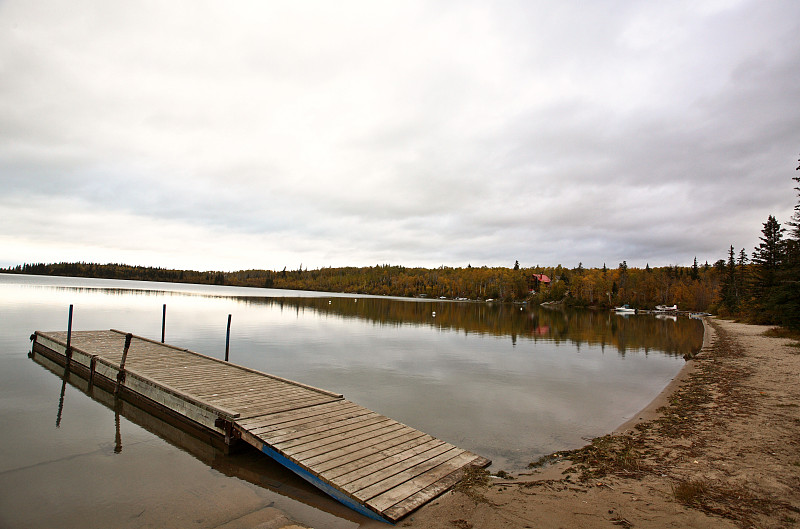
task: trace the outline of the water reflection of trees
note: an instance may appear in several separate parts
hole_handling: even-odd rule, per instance
[[[250,297],[237,299],[249,304],[270,306],[288,310],[302,311],[309,310],[346,319],[359,319],[386,326],[425,325],[443,329],[462,331],[466,334],[480,334],[510,337],[514,343],[520,338],[536,341],[596,345],[614,348],[623,355],[628,351],[657,351],[672,355],[682,355],[699,350],[703,340],[703,327],[701,322],[687,318],[661,319],[648,315],[620,316],[608,311],[566,309],[562,310],[528,305],[480,303],[460,303],[445,301],[404,301],[391,299],[335,297],[271,298]]]
[[[559,343],[574,343],[578,348],[584,344],[615,348],[622,356],[628,351],[657,351],[672,355],[682,355],[695,352],[700,348],[703,338],[703,327],[699,321],[686,318],[662,319],[649,315],[620,316],[605,310],[554,308],[544,306],[503,303],[483,303],[430,300],[409,300],[380,297],[325,296],[321,297],[245,297],[196,292],[94,287],[47,286],[56,290],[99,293],[110,296],[142,295],[147,296],[192,296],[229,299],[255,305],[266,305],[298,311],[310,310],[344,319],[366,320],[378,325],[425,325],[443,329],[462,331],[466,334],[479,334],[509,337],[515,344],[519,338],[536,341],[542,340]]]

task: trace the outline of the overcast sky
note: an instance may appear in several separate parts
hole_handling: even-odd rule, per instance
[[[786,222],[796,201],[792,179],[800,152],[800,2],[763,0],[535,2],[402,1],[154,2],[4,0],[0,10],[0,265],[65,261],[110,262],[206,270],[392,264],[411,266],[532,265],[596,266],[688,264],[724,258],[729,245],[752,251],[768,214]]]

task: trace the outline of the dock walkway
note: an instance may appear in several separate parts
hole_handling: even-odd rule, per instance
[[[67,332],[35,332],[32,353],[44,355],[94,384],[117,391],[120,398],[137,400],[190,427],[198,437],[230,443],[241,438],[346,505],[367,516],[386,521],[395,522],[456,484],[468,467],[486,467],[490,461],[344,399],[341,395],[134,335],[121,370],[126,333],[115,330],[102,331],[73,331],[68,341]]]

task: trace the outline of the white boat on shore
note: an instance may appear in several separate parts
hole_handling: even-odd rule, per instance
[[[624,304],[626,305],[615,307],[615,312],[621,314],[632,314],[636,312],[636,309],[632,308],[630,308],[628,304]]]
[[[676,303],[671,306],[661,305],[657,305],[655,309],[656,311],[663,312],[677,312],[678,309]]]

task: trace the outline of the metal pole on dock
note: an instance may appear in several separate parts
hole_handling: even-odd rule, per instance
[[[167,305],[163,303],[162,322],[162,323],[161,343],[165,343],[165,325],[166,311]]]
[[[73,306],[71,303],[69,306],[68,321],[67,340],[67,344],[66,346],[68,350],[69,350],[71,343],[72,322],[73,320]]]
[[[231,318],[231,314],[228,315],[227,326],[226,339],[225,358],[226,363],[229,359],[229,352],[230,336]]]
[[[69,370],[72,355],[71,346],[72,320],[73,322],[73,306],[71,303],[69,307],[68,321],[67,340],[65,352],[65,376]]]

